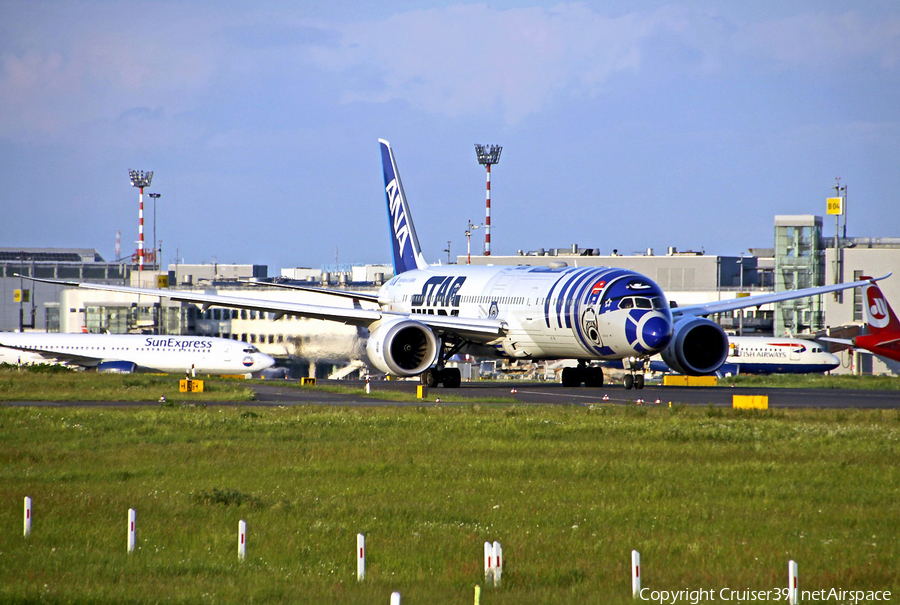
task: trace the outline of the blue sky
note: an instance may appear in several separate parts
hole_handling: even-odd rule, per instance
[[[475,159],[473,143],[503,144],[502,160],[492,171],[493,253],[573,245],[627,253],[670,246],[736,256],[749,247],[771,247],[775,214],[822,214],[836,176],[849,188],[849,235],[900,237],[900,6],[895,2],[488,2],[177,2],[0,0],[0,246],[94,247],[112,259],[117,228],[127,251],[137,239],[138,196],[126,177],[130,168],[155,171],[151,190],[161,193],[156,222],[167,263],[179,252],[185,262],[262,263],[274,274],[282,267],[391,261],[377,138],[387,138],[393,145],[426,259],[438,261],[450,239],[452,254],[464,254],[466,220],[484,221],[484,170]],[[147,199],[146,233],[152,231],[152,207]]]

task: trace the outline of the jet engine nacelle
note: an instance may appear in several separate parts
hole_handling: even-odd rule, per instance
[[[366,351],[369,361],[382,372],[401,377],[418,375],[433,365],[437,358],[440,348],[439,341],[428,326],[410,319],[398,318],[378,321],[370,327],[370,333],[366,345]]]
[[[96,367],[97,372],[120,373],[133,373],[137,371],[137,367],[135,363],[128,361],[102,361]]]
[[[725,361],[728,351],[728,338],[721,327],[709,319],[694,317],[686,317],[676,322],[670,343],[660,354],[670,369],[685,375],[701,375],[715,372]]]

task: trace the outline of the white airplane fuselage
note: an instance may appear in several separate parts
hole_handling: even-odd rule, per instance
[[[274,365],[274,359],[246,343],[222,338],[198,336],[80,334],[54,333],[11,333],[0,333],[0,363],[61,363],[93,368],[108,362],[129,362],[135,364],[139,370],[172,373],[179,373],[191,370],[206,374],[241,374],[257,372]]]
[[[619,268],[595,267],[586,268],[531,266],[510,267],[451,265],[406,271],[387,282],[379,291],[379,302],[385,311],[410,315],[411,320],[421,315],[476,318],[498,320],[506,324],[505,334],[486,344],[497,354],[512,358],[539,358],[615,359],[633,355],[653,355],[668,344],[672,334],[672,316],[664,294],[654,282],[639,274]]]
[[[821,373],[835,369],[840,365],[840,359],[825,350],[816,342],[797,338],[778,338],[729,336],[729,353],[719,372],[755,374],[786,373]]]

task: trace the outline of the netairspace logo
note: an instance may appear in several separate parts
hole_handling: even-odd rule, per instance
[[[677,603],[688,603],[696,605],[704,601],[734,603],[763,602],[788,602],[790,595],[790,589],[785,587],[766,590],[736,589],[724,588],[718,591],[711,589],[686,589],[677,591],[641,589],[638,597],[642,600],[667,605],[673,605]],[[800,602],[832,602],[840,604],[847,603],[853,604],[871,602],[885,602],[891,600],[891,591],[856,591],[833,588],[828,590],[800,591]]]

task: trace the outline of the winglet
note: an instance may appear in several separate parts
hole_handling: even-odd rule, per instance
[[[417,237],[390,143],[383,139],[379,139],[381,151],[389,224],[393,254],[394,273],[397,275],[409,270],[427,268]]]

